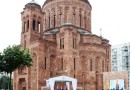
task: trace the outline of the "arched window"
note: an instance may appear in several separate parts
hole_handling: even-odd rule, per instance
[[[62,67],[64,66],[63,63],[64,65],[63,59],[62,57],[61,60],[61,70],[65,69]]]
[[[102,72],[104,72],[104,61],[102,61]]]
[[[24,24],[23,29],[23,33],[25,33],[26,29],[26,22],[22,23]]]
[[[33,25],[32,23],[33,29],[34,32],[36,28],[36,21],[37,20],[33,19]]]
[[[80,13],[79,18],[79,22],[81,28],[81,18],[82,18]]]
[[[47,59],[45,56],[44,63],[44,69],[46,69],[47,62],[46,58]]]
[[[60,41],[60,49],[64,49],[64,38],[61,38]]]
[[[76,49],[76,40],[77,39],[73,38],[73,49]]]
[[[49,12],[48,23],[48,28],[50,28],[50,14]]]
[[[86,28],[86,17],[84,17],[84,28]]]
[[[56,25],[56,15],[54,13],[54,28]]]
[[[27,28],[26,32],[28,32],[29,26],[29,20],[27,20]]]
[[[76,70],[76,59],[74,57],[74,70]]]
[[[62,14],[60,12],[60,25],[62,25]]]
[[[73,25],[77,24],[76,23],[76,18],[75,9],[73,12]]]
[[[90,59],[90,71],[92,71],[92,59]]]

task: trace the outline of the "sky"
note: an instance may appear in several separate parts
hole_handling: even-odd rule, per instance
[[[92,27],[92,33],[98,35],[100,35],[100,30],[101,28],[101,33],[104,38],[108,39],[110,44],[112,45],[116,45],[130,42],[130,0],[89,0],[89,1],[92,6]],[[21,31],[21,27],[22,29],[21,22],[21,14],[20,14],[23,10],[25,4],[31,1],[32,0],[1,0],[0,5],[0,52],[2,52],[4,48],[8,47],[7,46],[16,44],[16,45],[20,44],[20,40],[21,36],[20,37]],[[45,0],[34,0],[42,6]]]

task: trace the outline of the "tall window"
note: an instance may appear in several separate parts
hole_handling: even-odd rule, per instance
[[[60,25],[62,25],[62,14],[60,14]]]
[[[74,70],[76,70],[76,61],[74,57]]]
[[[84,17],[84,26],[86,29],[86,17]]]
[[[54,26],[55,28],[56,20],[56,15],[54,15]]]
[[[46,19],[45,17],[45,26],[44,31],[47,27],[47,24]]]
[[[48,28],[50,28],[50,16],[49,14],[48,21]]]
[[[26,32],[28,32],[29,26],[29,20],[27,20],[27,28]]]
[[[92,59],[90,59],[90,71],[92,71]]]
[[[35,30],[36,20],[33,19],[33,24],[32,24],[34,32]]]
[[[63,58],[61,58],[61,70],[63,70]]]
[[[45,56],[44,65],[45,70],[46,68],[46,58]]]
[[[80,22],[79,23],[81,28],[81,13],[79,16]]]
[[[24,28],[23,33],[26,31],[26,22],[24,22],[24,26],[23,30]]]
[[[73,14],[73,24],[74,26],[76,22],[75,18],[75,14]]]
[[[77,39],[73,38],[73,49],[76,49],[76,40]]]
[[[61,38],[60,41],[60,49],[64,49],[64,38]]]
[[[102,61],[102,72],[104,72],[104,61]]]

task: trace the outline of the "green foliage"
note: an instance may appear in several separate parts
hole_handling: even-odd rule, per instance
[[[26,67],[27,65],[27,67],[31,66],[32,59],[28,49],[24,49],[17,45],[13,45],[15,46],[10,47],[12,46],[9,46],[5,49],[4,49],[3,53],[0,53],[0,72],[5,71],[3,72],[10,73],[10,77],[9,84],[10,82],[9,86],[9,90],[11,90],[11,80],[12,72],[21,67]]]
[[[0,89],[6,89],[4,90],[8,89],[9,81],[9,77],[7,76],[2,76],[0,79]]]
[[[2,66],[3,62],[2,58],[3,58],[2,54],[0,52],[0,72],[2,72],[3,71]]]
[[[29,53],[29,50],[21,48],[20,46],[14,45],[15,46],[10,47],[12,46],[9,46],[5,49],[4,50],[2,54],[0,54],[0,70],[3,71],[8,72],[6,73],[11,73],[15,70],[21,67],[22,66],[27,66],[27,67],[31,66],[32,59]]]

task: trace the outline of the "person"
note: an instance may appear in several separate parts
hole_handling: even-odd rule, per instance
[[[56,89],[57,90],[59,90],[58,85]]]
[[[119,90],[119,84],[117,79],[116,84],[116,90]]]
[[[65,86],[64,90],[67,90],[67,87]]]

